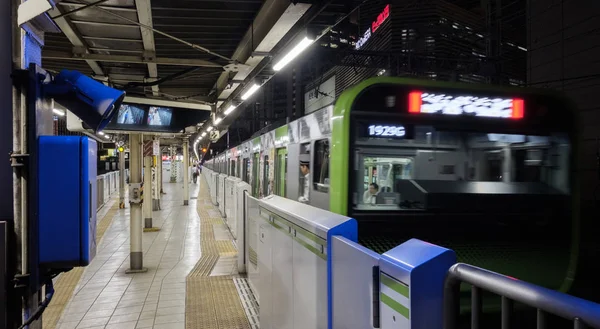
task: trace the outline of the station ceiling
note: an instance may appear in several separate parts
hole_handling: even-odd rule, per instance
[[[42,55],[44,68],[52,72],[58,72],[63,69],[74,69],[118,88],[125,89],[129,96],[156,98],[164,100],[194,102],[209,105],[233,97],[240,71],[249,71],[241,74],[242,78],[254,76],[260,68],[258,61],[252,62],[253,57],[268,58],[281,40],[285,41],[298,31],[298,27],[308,21],[320,26],[332,24],[355,8],[359,1],[222,0],[69,0],[60,2],[48,13],[63,33],[46,33]],[[273,33],[274,27],[284,26],[283,33]],[[259,47],[265,48],[269,50],[265,53]]]

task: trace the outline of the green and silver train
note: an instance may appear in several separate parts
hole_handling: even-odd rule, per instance
[[[304,193],[305,179],[309,179],[309,205],[355,218],[358,222],[360,243],[381,254],[410,238],[417,238],[454,249],[461,261],[553,289],[567,291],[572,283],[578,255],[577,185],[573,172],[576,149],[575,111],[569,101],[553,91],[384,77],[376,77],[343,91],[334,104],[312,113],[219,154],[204,165],[210,169],[242,179],[252,186],[252,195],[259,198],[273,193],[296,201]],[[305,176],[300,173],[300,158],[310,159],[310,173]]]

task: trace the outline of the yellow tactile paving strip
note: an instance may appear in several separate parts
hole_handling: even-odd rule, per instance
[[[64,309],[71,298],[76,287],[84,271],[84,267],[77,267],[68,272],[61,274],[57,279],[54,285],[55,293],[51,302],[43,314],[43,329],[55,329]],[[118,202],[115,203],[102,219],[98,222],[96,236],[97,241],[101,241],[100,240],[112,222],[113,219],[119,210]]]
[[[209,276],[220,257],[235,255],[236,250],[231,241],[216,241],[214,234],[214,224],[225,225],[221,218],[211,218],[208,211],[215,208],[204,201],[209,200],[208,187],[203,176],[201,176],[197,210],[200,217],[201,258],[194,269],[189,274],[186,281],[186,329],[214,329],[218,328],[237,329],[251,329],[250,324],[247,318],[231,275],[221,276]]]

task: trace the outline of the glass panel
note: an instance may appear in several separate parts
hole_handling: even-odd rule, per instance
[[[275,179],[276,189],[275,193],[280,196],[285,197],[285,182],[287,169],[286,166],[287,153],[285,148],[277,150],[277,155],[275,167],[276,172],[275,175]]]
[[[313,179],[314,189],[323,192],[328,192],[329,186],[329,140],[320,140],[315,142],[315,146],[314,169]]]
[[[269,164],[269,160],[268,156],[264,156],[263,173],[263,178],[264,176],[263,183],[263,196],[268,196],[270,191],[270,185],[271,185],[269,172],[270,168]]]
[[[255,153],[254,156],[252,166],[252,178],[253,196],[258,197],[259,193],[259,163],[260,159],[258,153]]]
[[[371,148],[358,156],[359,168],[356,173],[357,184],[355,185],[354,204],[358,209],[380,209],[384,208],[399,209],[423,209],[411,196],[430,193],[429,187],[440,193],[469,193],[482,194],[523,193],[534,193],[569,194],[569,170],[570,146],[565,135],[537,136],[438,131],[431,127],[416,127],[414,140],[403,141],[399,146],[397,141],[387,147],[380,143],[377,148]],[[475,184],[468,182],[498,182],[496,183]]]

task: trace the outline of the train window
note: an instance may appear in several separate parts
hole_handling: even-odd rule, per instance
[[[259,165],[260,160],[259,153],[255,153],[253,157],[252,166],[252,175],[251,179],[252,183],[251,184],[252,186],[253,196],[258,198],[259,196],[259,170],[260,166]]]
[[[313,179],[314,189],[321,192],[328,192],[329,188],[329,142],[327,139],[315,141],[314,163],[314,167]]]
[[[548,136],[541,136],[475,133],[458,131],[446,131],[440,134],[432,127],[424,139],[405,146],[366,148],[357,154],[359,167],[356,172],[354,203],[359,209],[422,209],[426,205],[422,202],[426,191],[444,191],[444,193],[473,193],[463,191],[475,191],[480,194],[493,194],[506,190],[533,191],[537,188],[545,193],[569,193],[569,162],[570,146],[566,138],[558,135]],[[500,182],[509,184],[475,184],[471,182]]]
[[[243,161],[243,181],[249,184],[250,180],[249,181],[250,175],[250,165],[249,160],[248,158],[244,158]]]
[[[266,154],[264,157],[263,170],[263,196],[268,196],[270,193],[271,186],[269,169],[269,158]]]

